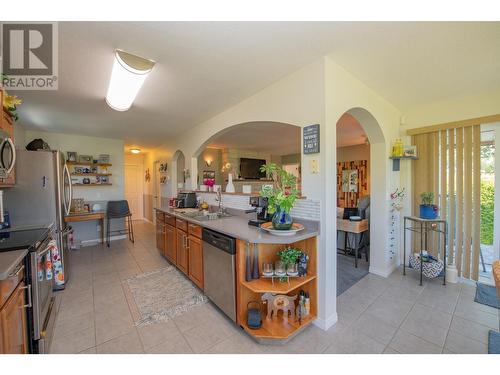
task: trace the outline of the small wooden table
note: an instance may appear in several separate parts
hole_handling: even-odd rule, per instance
[[[104,229],[105,211],[95,211],[93,212],[71,213],[65,217],[65,222],[74,222],[93,221],[95,220],[100,221],[101,235],[101,244],[104,244]]]
[[[337,218],[337,231],[341,231],[345,232],[345,246],[344,248],[347,252],[347,243],[348,233],[361,234],[360,241],[360,244],[363,240],[364,234],[368,229],[368,220],[365,219],[360,221],[351,221],[347,219],[341,219]],[[357,243],[355,243],[353,248],[355,252],[355,266],[357,269],[358,253],[359,247]]]

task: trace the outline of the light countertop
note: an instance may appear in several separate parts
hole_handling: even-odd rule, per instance
[[[158,210],[189,222],[194,223],[205,228],[213,230],[241,240],[253,243],[284,244],[288,244],[314,237],[319,235],[319,223],[314,221],[300,220],[293,220],[304,225],[305,229],[291,236],[281,236],[273,235],[259,228],[249,225],[248,221],[252,216],[242,216],[236,215],[228,217],[211,220],[200,221],[182,214],[175,212],[173,208],[165,206],[155,208]]]
[[[16,250],[14,251],[8,251],[0,253],[0,281],[7,279],[10,274],[14,271],[16,267],[24,258],[27,254],[29,250]]]

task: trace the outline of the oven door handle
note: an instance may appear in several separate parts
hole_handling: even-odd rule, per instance
[[[19,289],[23,289],[28,291],[28,303],[20,307],[20,308],[24,309],[25,308],[31,308],[32,306],[32,291],[31,284],[29,284],[27,285],[22,287]]]

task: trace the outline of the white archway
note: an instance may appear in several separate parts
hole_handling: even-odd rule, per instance
[[[359,107],[355,107],[343,112],[349,114],[356,119],[363,129],[370,143],[370,247],[370,272],[384,276],[387,263],[387,213],[387,192],[388,180],[386,164],[386,141],[380,125],[374,116],[366,109]],[[334,193],[334,201],[337,202],[337,192],[335,188]]]
[[[300,129],[302,128],[300,126],[288,123],[275,121],[267,121],[257,120],[255,121],[250,121],[237,124],[231,125],[222,129],[218,131],[213,134],[200,145],[196,149],[192,156],[191,161],[191,181],[193,185],[192,188],[196,188],[195,184],[201,179],[198,178],[197,161],[198,157],[202,154],[206,147],[215,141],[219,137],[227,133],[232,132],[239,129],[251,127],[252,125],[265,124],[274,124],[282,126],[288,126]],[[302,155],[300,147],[297,151]]]

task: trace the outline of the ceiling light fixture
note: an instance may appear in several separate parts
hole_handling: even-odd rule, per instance
[[[138,154],[142,151],[141,150],[137,148],[134,148],[130,149],[130,152],[134,154]]]
[[[125,111],[130,108],[146,78],[154,66],[155,62],[117,49],[115,52],[115,57],[106,99],[107,104],[113,109],[119,111]]]

